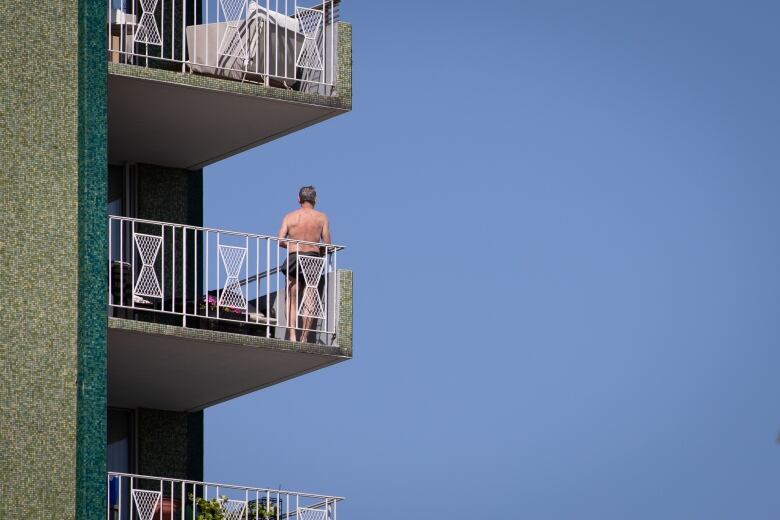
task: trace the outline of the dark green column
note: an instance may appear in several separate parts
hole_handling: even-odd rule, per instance
[[[203,480],[203,412],[179,412],[148,409],[139,409],[137,414],[138,426],[138,474],[178,479]]]
[[[78,287],[77,386],[76,517],[80,520],[96,520],[105,518],[106,484],[106,473],[107,341],[107,210],[107,12],[105,0],[79,0],[78,5]]]

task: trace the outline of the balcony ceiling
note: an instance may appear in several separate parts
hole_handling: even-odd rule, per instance
[[[109,163],[133,162],[192,169],[203,167],[222,159],[330,118],[344,111],[335,108],[168,83],[117,75],[109,75]]]
[[[167,326],[161,327],[160,334],[114,327],[108,329],[108,406],[131,408],[139,407],[176,411],[195,411],[344,360],[349,358],[331,352],[325,347],[313,348],[316,352],[303,352],[290,343],[277,340],[265,340],[271,344],[278,343],[277,347],[226,343],[217,340],[221,333]],[[177,334],[164,333],[168,328]]]

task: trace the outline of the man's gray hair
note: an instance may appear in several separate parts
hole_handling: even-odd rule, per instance
[[[303,186],[299,191],[299,200],[301,203],[305,202],[309,202],[312,204],[316,204],[316,196],[317,196],[315,188],[312,186]]]

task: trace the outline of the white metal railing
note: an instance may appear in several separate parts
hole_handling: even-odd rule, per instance
[[[156,320],[188,327],[206,328],[337,346],[338,300],[337,255],[343,246],[293,240],[281,240],[276,237],[116,216],[109,216],[109,253],[108,303],[114,316],[147,319],[150,315]]]
[[[337,520],[337,503],[344,498],[339,497],[273,489],[249,487],[121,473],[109,472],[107,476],[107,501],[106,520],[197,520],[201,514],[216,513],[215,517],[227,520]]]
[[[337,67],[336,28],[340,0],[313,0],[304,5],[295,0],[108,0],[108,55],[110,61],[157,67],[167,67],[187,72],[213,75],[243,81],[253,81],[283,87],[330,94],[335,83]]]

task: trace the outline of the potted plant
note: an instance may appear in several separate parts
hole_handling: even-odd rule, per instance
[[[227,496],[218,497],[213,499],[195,498],[191,492],[188,496],[189,501],[193,503],[196,509],[196,520],[225,520],[225,515],[222,505],[228,500]]]
[[[213,294],[203,295],[198,305],[198,315],[205,327],[200,327],[215,330],[224,330],[228,332],[240,332],[240,330],[231,330],[230,324],[243,325],[245,309],[238,307],[223,305],[218,305],[218,300]],[[220,320],[216,320],[218,312]],[[232,323],[224,321],[231,319]]]
[[[187,496],[196,509],[196,520],[225,520],[224,504],[228,500],[228,496],[223,496],[212,499],[197,498],[191,493]],[[277,510],[275,505],[266,505],[264,498],[257,501],[251,501],[247,503],[247,511],[244,513],[251,519],[272,520],[276,518]],[[188,514],[187,518],[191,518]]]
[[[160,510],[162,510],[162,518],[174,518],[178,516],[180,507],[180,501],[171,497],[165,496],[161,498],[161,499],[156,508],[153,518],[159,518]]]
[[[275,504],[268,505],[264,499],[260,499],[259,501],[252,501],[248,503],[248,515],[250,519],[255,519],[270,520],[275,519],[277,514]]]

